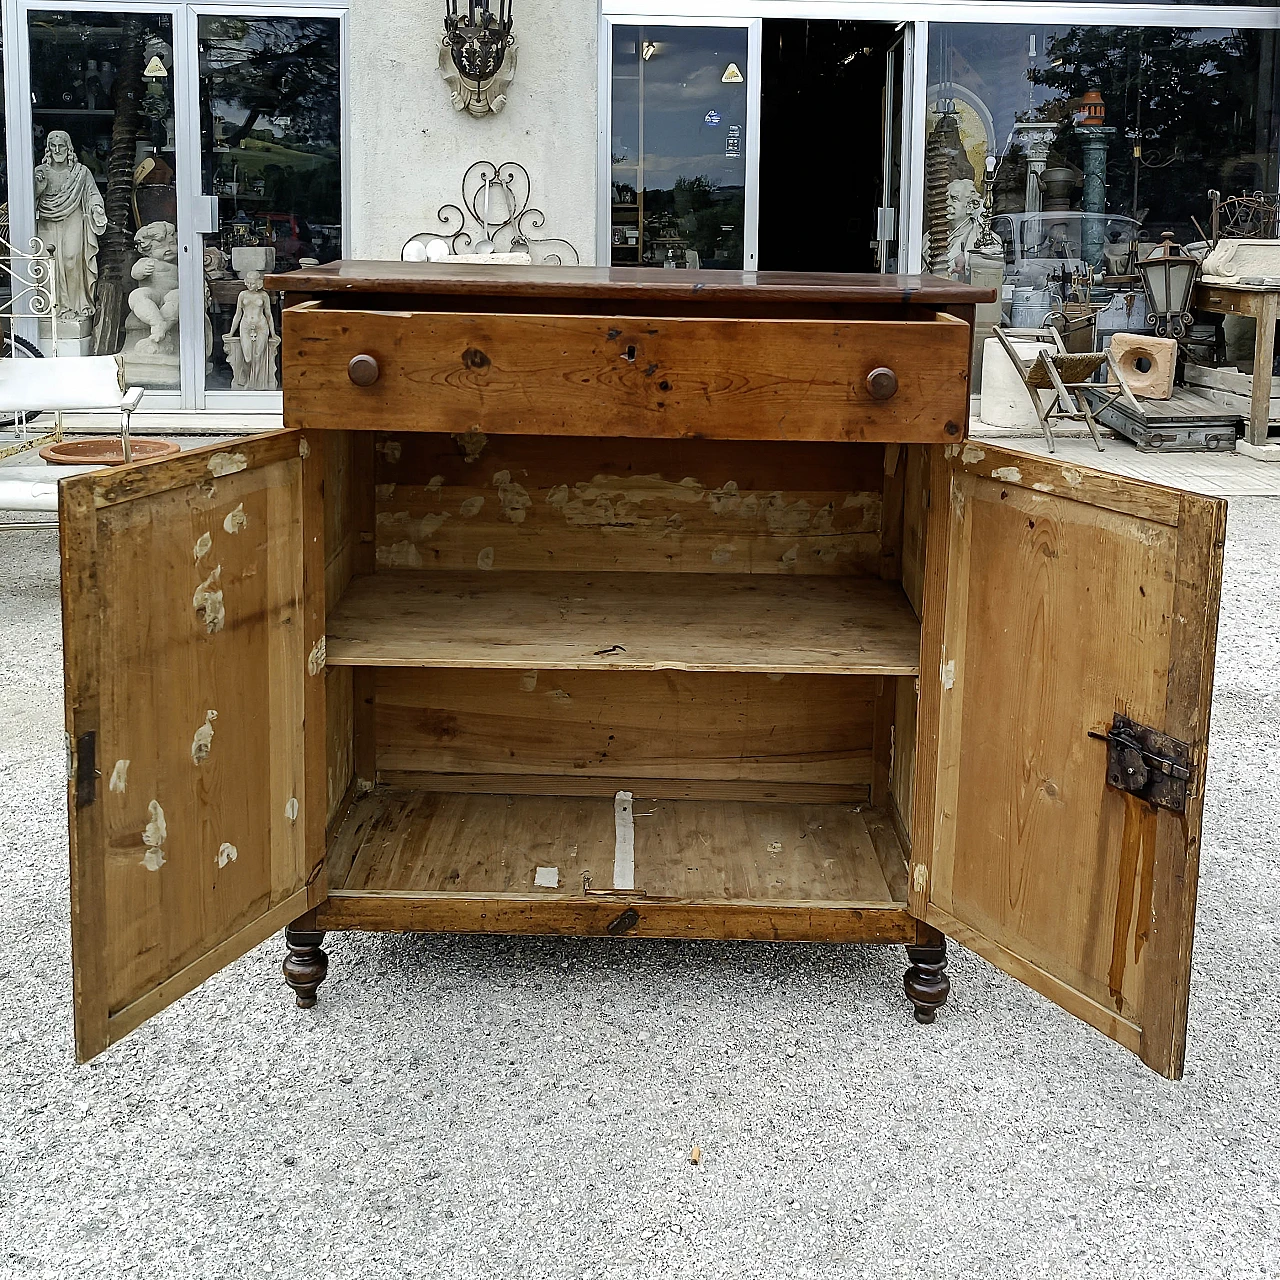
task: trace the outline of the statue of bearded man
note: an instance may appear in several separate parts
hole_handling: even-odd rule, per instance
[[[90,170],[77,159],[70,135],[61,129],[49,132],[42,164],[35,167],[36,233],[46,246],[53,263],[59,319],[82,321],[93,317],[97,276],[98,236],[108,225],[103,201]]]

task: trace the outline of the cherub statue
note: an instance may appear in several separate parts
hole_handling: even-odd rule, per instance
[[[263,278],[260,272],[250,270],[244,276],[244,288],[238,295],[234,316],[228,333],[223,336],[223,344],[232,372],[232,389],[275,390],[278,386],[275,368],[275,359],[281,341],[276,333],[270,300],[263,286]]]
[[[150,331],[148,336],[138,340],[134,349],[140,355],[153,355],[168,351],[176,345],[169,333],[178,320],[179,297],[176,228],[171,222],[157,221],[142,226],[135,234],[134,241],[140,256],[131,271],[133,278],[141,283],[129,295],[130,312]]]

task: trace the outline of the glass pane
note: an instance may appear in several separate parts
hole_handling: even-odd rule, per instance
[[[1184,244],[1204,239],[1210,228],[1209,187],[1230,194],[1277,189],[1274,33],[1253,30],[1021,25],[930,24],[928,146],[946,179],[946,221],[939,201],[933,222],[944,267],[954,275],[965,271],[972,202],[981,198],[986,158],[996,160],[990,194],[995,230],[1005,243],[1005,282],[1045,289],[1045,277],[1090,267],[1104,282],[1132,277],[1133,248],[1156,243],[1167,228]]]
[[[744,247],[747,105],[747,33],[744,28],[620,27],[614,29],[612,157],[612,259],[615,265],[742,269]]]
[[[217,198],[219,231],[205,236],[206,382],[207,389],[274,390],[279,388],[280,299],[262,291],[262,274],[338,258],[341,253],[341,154],[339,76],[339,21],[335,18],[199,17],[200,110],[204,193]]]
[[[36,231],[53,260],[57,297],[56,336],[60,354],[124,354],[125,376],[131,385],[172,389],[179,387],[179,308],[172,31],[167,15],[31,12],[29,20]],[[54,335],[45,324],[41,344],[50,350]]]

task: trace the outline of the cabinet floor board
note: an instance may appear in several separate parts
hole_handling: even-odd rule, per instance
[[[327,658],[328,665],[535,669],[656,670],[893,675],[918,675],[920,626],[899,583],[867,579],[761,575],[605,574],[391,571],[356,578],[328,619]]]
[[[615,861],[615,805],[613,797],[502,795],[434,791],[384,786],[355,802],[333,839],[330,864],[352,867],[340,889],[350,892],[529,894],[553,902],[584,897],[584,873],[592,890],[612,890]],[[648,897],[686,901],[827,904],[901,907],[905,901],[905,863],[886,814],[868,806],[724,800],[656,800],[637,794],[633,800],[634,887]]]

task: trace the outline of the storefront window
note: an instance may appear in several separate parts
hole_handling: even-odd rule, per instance
[[[60,354],[122,354],[129,383],[154,389],[179,387],[179,304],[172,22],[167,15],[32,12],[29,20],[33,138],[35,230],[53,260],[57,294],[56,338]],[[50,348],[55,336],[45,325],[40,342]]]
[[[611,260],[615,265],[743,269],[747,148],[747,33],[744,27],[709,28],[616,26],[613,35],[612,188]]]
[[[289,270],[309,262],[326,262],[341,256],[341,163],[338,20],[314,18],[250,18],[206,15],[199,18],[200,107],[204,192],[216,198],[219,230],[205,236],[206,388],[273,391],[279,388],[279,303],[260,287],[263,273]]]
[[[1277,189],[1276,68],[1274,32],[1249,30],[1017,25],[935,24],[930,26],[925,265],[960,277],[969,272],[969,255],[981,230],[981,201],[989,190],[994,229],[1005,245],[1005,284],[1044,287],[1047,277],[1090,269],[1094,282],[1131,277],[1134,255],[1169,229],[1185,244],[1208,237],[1211,187],[1227,194]]]

